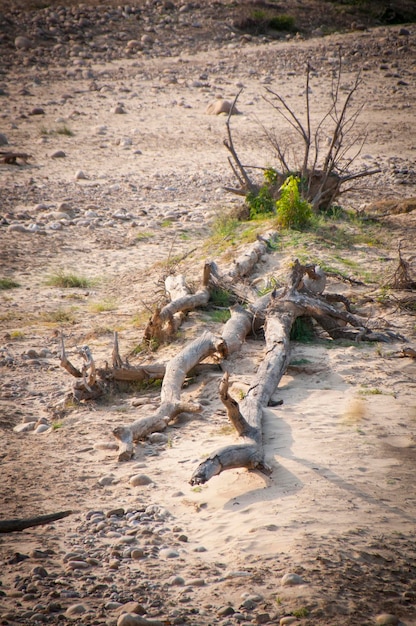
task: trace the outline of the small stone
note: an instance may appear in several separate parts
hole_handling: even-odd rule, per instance
[[[146,475],[142,474],[138,474],[131,477],[129,481],[130,485],[135,486],[144,486],[152,483],[153,481]]]
[[[52,159],[60,158],[64,158],[66,157],[66,153],[62,150],[58,150],[54,152],[50,155]]]
[[[178,536],[178,541],[184,542],[184,543],[188,542],[188,537],[186,535],[182,534]]]
[[[229,114],[232,108],[232,114],[239,114],[239,112],[236,108],[232,103],[226,100],[221,99],[217,99],[209,104],[207,107],[206,112],[209,115],[219,115],[223,113],[225,114]]]
[[[145,45],[152,45],[154,42],[153,38],[148,34],[144,34],[141,38],[141,43]]]
[[[33,45],[32,41],[28,38],[24,36],[17,36],[14,41],[15,47],[22,50],[27,50],[31,49]]]
[[[86,612],[86,607],[82,604],[75,604],[68,607],[65,614],[69,617],[76,617]]]
[[[45,578],[49,575],[48,574],[45,568],[41,566],[36,566],[32,569],[31,574],[33,576],[37,576],[41,578]]]
[[[146,620],[144,621],[141,617],[136,614],[130,613],[124,613],[117,619],[117,626],[142,626],[146,623],[153,623]]]
[[[120,561],[117,559],[111,559],[108,565],[109,569],[113,570],[117,570],[120,566]]]
[[[392,614],[386,613],[382,613],[384,614],[379,614],[376,618],[375,623],[379,626],[395,626],[400,623],[399,622],[399,618],[396,616]]]
[[[114,476],[112,474],[104,476],[98,480],[98,484],[101,486],[108,486],[114,484],[115,480],[116,480]]]
[[[39,424],[34,430],[34,434],[41,434],[46,432],[50,430],[51,426],[48,424],[41,423],[43,424]]]
[[[81,170],[78,170],[75,174],[75,179],[78,180],[83,180],[87,179],[87,177],[85,173]]]
[[[30,558],[37,559],[44,559],[49,557],[50,555],[48,552],[37,549],[33,549],[29,554]]]
[[[72,560],[67,563],[68,570],[69,569],[74,570],[87,569],[89,568],[89,564],[84,561],[78,560]]]
[[[184,579],[180,576],[172,576],[172,577],[168,579],[168,584],[172,586],[183,586],[185,583]]]
[[[113,113],[116,114],[125,114],[126,112],[123,105],[118,105],[113,109]]]
[[[224,617],[232,615],[236,612],[235,611],[231,606],[221,607],[217,612],[217,615],[221,617]]]
[[[29,115],[33,116],[38,115],[44,115],[45,113],[44,109],[41,107],[34,107],[29,113]]]
[[[1,133],[0,134],[0,146],[8,145],[8,140],[5,134]]]
[[[271,617],[269,613],[260,613],[255,616],[255,623],[258,624],[265,624],[271,621]]]
[[[281,584],[284,586],[291,586],[305,584],[305,582],[302,577],[294,573],[288,573],[283,576],[281,580]]]
[[[144,551],[140,548],[136,548],[132,550],[130,555],[133,560],[139,560],[144,558],[145,556]]]
[[[25,233],[30,232],[28,228],[21,224],[12,224],[8,226],[8,231],[19,232]]]
[[[117,614],[129,614],[142,615],[146,612],[143,606],[137,602],[135,601],[130,601],[118,607],[117,612]]]
[[[156,433],[151,433],[148,438],[151,443],[167,443],[168,441],[168,436],[167,436],[162,433],[154,432]]]
[[[410,36],[411,32],[406,28],[402,27],[401,29],[400,27],[399,34],[401,36]]]
[[[160,550],[159,554],[161,558],[169,559],[173,558],[177,558],[179,557],[179,553],[173,549],[167,548],[165,549]]]
[[[243,608],[250,611],[256,608],[256,603],[249,599],[247,599],[242,603],[240,608]]]
[[[238,571],[230,571],[225,573],[224,578],[228,579],[235,578],[249,577],[250,575],[250,573],[246,571],[236,570]]]
[[[120,508],[122,507],[110,510],[106,513],[106,517],[108,518],[113,516],[120,517],[124,516],[125,512],[124,508]]]
[[[194,578],[196,579],[191,579],[186,581],[186,586],[191,587],[201,587],[206,585],[205,580],[202,578]]]
[[[27,422],[25,423],[19,424],[13,428],[13,432],[17,433],[21,433],[33,431],[34,430],[37,423],[38,422],[32,421],[31,422]]]
[[[281,626],[287,626],[293,624],[298,621],[296,617],[294,616],[286,616],[282,618],[281,617],[279,624]]]

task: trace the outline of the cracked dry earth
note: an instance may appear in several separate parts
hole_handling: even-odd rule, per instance
[[[226,117],[206,115],[207,105],[219,97],[231,100],[242,87],[238,114],[231,122],[243,163],[269,165],[274,158],[258,124],[286,133],[263,98],[266,85],[276,89],[302,111],[306,59],[314,65],[311,86],[316,118],[326,109],[330,81],[340,45],[343,49],[345,86],[360,69],[364,79],[356,100],[367,103],[356,128],[368,137],[356,166],[381,167],[367,186],[342,196],[343,206],[356,210],[382,199],[401,201],[408,211],[368,225],[371,241],[347,244],[340,254],[329,239],[283,246],[265,257],[250,278],[257,286],[272,276],[284,278],[288,263],[296,254],[311,255],[343,271],[341,256],[349,262],[349,273],[369,284],[355,288],[332,277],[327,288],[353,298],[364,318],[376,319],[415,344],[415,316],[394,304],[382,307],[377,289],[397,267],[397,243],[415,276],[415,213],[406,199],[416,196],[414,111],[416,66],[414,25],[381,27],[323,37],[279,39],[241,35],[229,26],[223,5],[174,8],[136,15],[134,8],[61,8],[6,13],[0,43],[1,132],[8,138],[2,149],[31,155],[26,164],[1,164],[0,277],[15,279],[20,287],[1,292],[1,468],[0,491],[2,520],[70,509],[74,514],[56,523],[0,537],[0,624],[142,624],[363,626],[373,624],[416,624],[416,504],[414,484],[416,422],[415,361],[397,357],[404,345],[347,345],[318,336],[312,344],[294,343],[289,369],[275,394],[284,405],[264,410],[265,457],[274,470],[270,479],[244,470],[229,470],[198,489],[188,485],[192,472],[207,453],[234,440],[218,397],[219,371],[192,378],[184,391],[185,398],[203,404],[201,416],[182,417],[165,431],[137,445],[134,461],[118,464],[111,429],[150,413],[158,404],[159,388],[113,390],[104,401],[73,407],[58,418],[54,408],[70,388],[70,377],[59,365],[59,331],[64,333],[69,359],[79,366],[77,347],[88,344],[99,366],[111,359],[113,330],[119,331],[122,355],[132,362],[166,362],[204,327],[222,332],[205,310],[190,313],[177,340],[151,355],[136,355],[150,307],[163,296],[162,276],[172,264],[197,286],[206,257],[227,261],[241,250],[238,240],[227,249],[203,246],[217,217],[241,203],[222,189],[234,183],[223,146]],[[232,394],[238,399],[248,389],[262,355],[262,341],[249,339],[231,363]],[[48,285],[47,278],[60,271],[77,273],[90,280],[85,288],[65,289]],[[41,433],[13,431],[16,426],[43,418],[54,426]],[[15,48],[14,38],[25,35],[31,43]]]

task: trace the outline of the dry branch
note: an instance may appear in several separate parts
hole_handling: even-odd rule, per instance
[[[193,341],[168,363],[162,385],[161,394],[161,403],[157,412],[149,417],[138,419],[129,426],[121,426],[114,429],[113,434],[119,442],[118,461],[129,460],[134,454],[134,442],[144,438],[150,433],[162,431],[167,427],[168,423],[181,413],[193,413],[200,412],[202,408],[200,405],[181,402],[181,389],[187,374],[196,365],[209,356],[216,354],[220,356],[224,353],[224,341],[209,332],[205,332],[198,338]]]
[[[46,524],[65,518],[73,513],[71,510],[64,511],[25,519],[0,520],[0,533],[20,532],[28,528]]]

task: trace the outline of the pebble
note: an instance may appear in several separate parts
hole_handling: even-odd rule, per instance
[[[15,38],[14,43],[16,48],[19,49],[23,50],[27,50],[32,49],[33,45],[32,41],[28,38],[24,36],[19,36]]]
[[[206,114],[211,115],[229,114],[232,108],[233,103],[223,99],[217,99],[209,104],[206,109]],[[236,107],[234,107],[231,115],[240,114]]]
[[[66,157],[66,153],[62,150],[58,150],[56,151],[55,151],[50,155],[52,159],[60,158],[64,158]]]
[[[297,622],[299,620],[294,616],[286,616],[282,618],[281,618],[279,622],[279,625],[282,626],[288,626]]]
[[[305,582],[302,577],[294,573],[286,573],[282,578],[280,583],[284,586],[293,586],[298,585],[305,584]]]
[[[27,432],[34,431],[37,422],[35,421],[30,421],[32,422],[28,422],[16,425],[12,430],[16,433],[22,433]]]
[[[86,607],[82,604],[73,604],[68,607],[65,613],[66,616],[71,617],[77,617],[87,611]]]
[[[110,474],[105,476],[104,476],[98,480],[98,484],[101,486],[108,486],[113,484],[116,482],[118,482],[114,475]]]
[[[398,617],[392,614],[386,613],[382,613],[384,614],[380,614],[376,617],[375,622],[378,626],[398,626],[396,625],[400,623],[398,622],[400,621]]]
[[[167,559],[170,559],[179,557],[179,553],[176,551],[172,549],[168,548],[164,549],[161,549],[159,553],[160,557]]]
[[[47,432],[51,430],[51,428],[49,424],[41,424],[34,429],[34,434],[41,434]]]
[[[0,146],[3,146],[8,145],[8,140],[5,134],[1,133],[0,134]]]
[[[251,575],[250,572],[241,570],[236,570],[238,571],[230,571],[225,573],[224,577],[225,579],[240,578],[248,577]]]
[[[143,486],[151,484],[153,482],[150,477],[144,474],[139,474],[132,476],[129,481],[130,485],[133,486]]]
[[[83,180],[87,179],[87,177],[85,173],[81,170],[78,170],[75,174],[75,180]]]
[[[131,558],[135,560],[139,560],[145,558],[145,554],[144,551],[140,548],[136,548],[132,550],[130,554]]]
[[[85,569],[89,569],[89,564],[84,561],[78,560],[70,560],[72,561],[68,561],[67,565],[68,569],[75,570]]]

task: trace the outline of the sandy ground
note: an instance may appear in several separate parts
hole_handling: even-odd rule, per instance
[[[281,91],[290,102],[303,106],[304,79],[300,68],[307,57],[317,68],[310,88],[322,113],[338,44],[357,53],[344,75],[347,85],[358,66],[365,64],[364,84],[356,98],[367,103],[356,128],[369,136],[358,164],[379,165],[383,172],[365,189],[346,195],[345,206],[356,207],[378,199],[415,196],[415,71],[414,34],[406,54],[387,55],[387,41],[399,42],[397,26],[303,42],[233,43],[216,50],[159,58],[90,63],[91,78],[18,66],[8,73],[0,130],[7,135],[11,149],[33,155],[27,166],[0,165],[2,193],[1,276],[14,278],[21,287],[1,293],[2,372],[0,517],[6,519],[72,508],[75,514],[55,524],[0,538],[3,624],[32,624],[41,613],[46,623],[117,623],[110,596],[90,592],[90,579],[113,581],[116,605],[139,596],[148,616],[179,624],[278,623],[285,615],[314,626],[373,624],[379,614],[392,614],[390,623],[416,624],[416,575],[414,470],[416,459],[416,365],[413,359],[395,358],[402,345],[347,345],[322,339],[293,346],[292,364],[275,394],[284,405],[264,410],[265,458],[274,470],[270,478],[241,469],[228,471],[198,489],[188,484],[193,471],[207,453],[234,440],[218,397],[219,372],[195,379],[184,391],[186,399],[204,402],[203,414],[170,426],[164,443],[139,443],[133,462],[117,463],[115,450],[98,448],[97,442],[112,442],[111,429],[131,422],[157,402],[158,389],[113,393],[106,401],[75,407],[58,420],[59,427],[39,435],[12,431],[19,422],[53,417],[52,408],[70,388],[70,376],[59,367],[59,329],[64,333],[70,359],[79,364],[76,347],[88,343],[99,365],[111,358],[112,330],[119,330],[122,355],[131,353],[141,339],[147,309],[162,292],[161,278],[172,259],[188,254],[179,268],[197,282],[207,253],[201,248],[213,218],[240,201],[224,193],[223,186],[232,182],[223,145],[226,117],[205,115],[206,106],[218,96],[230,99],[244,86],[232,127],[245,164],[270,164],[273,158],[258,123],[283,131],[263,97],[265,85]],[[105,531],[93,534],[86,521],[88,511],[134,510],[151,505],[161,508],[160,557],[138,562],[126,557],[110,570],[112,538]],[[399,238],[415,273],[415,219],[412,213],[390,218],[384,225],[389,243],[358,246],[343,253],[383,279],[394,266]],[[73,617],[63,613],[74,600],[60,592],[61,617],[36,605],[48,605],[39,584],[32,596],[18,583],[33,576],[34,550],[51,550],[42,562],[51,578],[69,580],[88,612]],[[261,341],[247,340],[241,354],[231,359],[231,391],[237,398],[249,387],[264,351]],[[204,313],[191,313],[178,340],[145,359],[164,363],[204,327],[219,329]],[[65,571],[64,555],[90,539],[100,555],[90,578]],[[374,299],[361,308],[363,316],[380,316],[415,344],[414,317],[395,309],[381,310]],[[45,285],[46,277],[59,269],[79,273],[94,281],[88,288],[69,290]],[[279,250],[268,256],[253,276],[284,274],[286,261],[298,251]],[[333,279],[329,288],[348,294],[372,292],[373,288],[353,288]],[[15,224],[40,224],[46,234],[9,229]],[[141,472],[152,480],[148,486],[132,487],[128,479]],[[287,587],[281,580],[287,572],[300,575],[302,584]],[[379,44],[380,52],[366,57],[359,53],[370,42]],[[174,545],[178,557],[164,559],[162,549]],[[313,255],[331,259],[331,249],[312,249]],[[177,588],[171,581],[175,575],[192,582]],[[12,559],[15,552],[33,556],[16,564]],[[251,595],[256,608],[239,607]],[[29,115],[35,106],[44,108],[44,115]],[[132,586],[131,580],[142,581],[141,594]],[[178,542],[178,528],[187,536],[187,542]],[[235,616],[218,612],[232,605]],[[144,395],[148,400],[146,407],[135,406]],[[391,63],[390,77],[379,66]],[[72,136],[56,132],[65,125]],[[125,114],[113,113],[122,102]],[[59,149],[67,156],[50,158]]]

